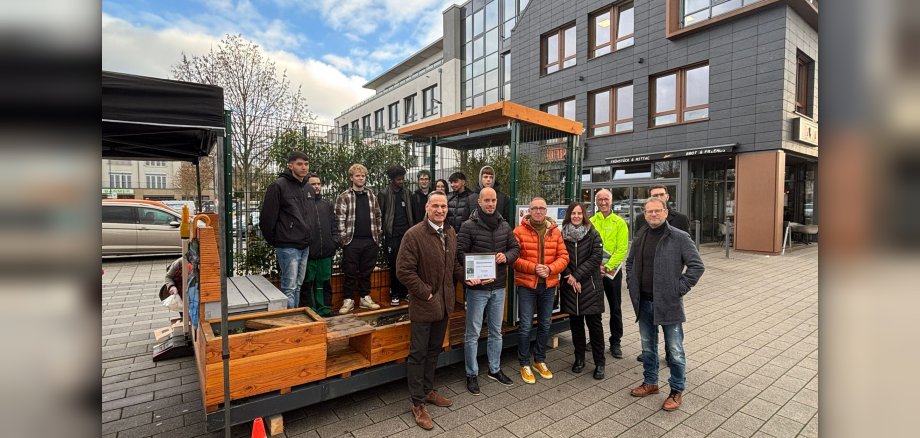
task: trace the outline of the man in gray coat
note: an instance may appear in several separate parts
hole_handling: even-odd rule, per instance
[[[648,225],[635,238],[625,263],[627,287],[639,324],[643,355],[644,381],[641,385],[631,390],[631,395],[641,397],[659,393],[658,374],[659,365],[657,345],[658,340],[657,327],[661,325],[670,359],[668,363],[670,370],[669,386],[671,391],[661,407],[666,411],[674,411],[680,407],[686,379],[686,361],[683,345],[683,333],[682,324],[686,319],[683,307],[683,298],[698,281],[704,271],[704,266],[698,251],[687,233],[667,224],[668,211],[663,199],[652,197],[644,202],[644,215]]]

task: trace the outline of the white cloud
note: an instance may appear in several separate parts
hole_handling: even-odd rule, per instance
[[[106,70],[164,78],[170,77],[170,66],[179,61],[182,51],[191,56],[204,54],[212,47],[216,47],[223,35],[215,35],[200,31],[190,31],[185,28],[175,27],[160,29],[130,23],[103,13],[102,18],[102,68]],[[318,117],[317,122],[331,125],[338,114],[349,106],[371,95],[372,91],[360,88],[367,80],[359,75],[348,75],[328,61],[301,58],[286,51],[266,50],[266,56],[276,62],[279,69],[285,69],[293,85],[300,85],[309,107]]]
[[[361,56],[344,57],[332,54],[327,54],[322,56],[322,60],[325,61],[343,72],[355,73],[362,76],[368,76],[371,74],[380,70],[381,66],[376,63],[364,61]]]

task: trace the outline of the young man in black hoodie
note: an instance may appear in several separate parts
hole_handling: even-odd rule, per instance
[[[396,260],[400,249],[402,237],[409,228],[415,224],[413,211],[409,193],[404,188],[406,169],[399,165],[394,165],[385,170],[391,183],[379,192],[377,198],[380,206],[382,223],[382,228],[384,235],[384,248],[387,254],[390,273],[390,306],[399,306],[400,300],[408,299],[408,292],[406,288],[399,280],[396,275]]]
[[[313,219],[314,234],[308,258],[307,273],[301,289],[301,302],[307,304],[321,316],[327,316],[331,315],[332,291],[329,283],[331,278],[332,260],[339,245],[340,236],[337,227],[337,223],[331,203],[322,197],[320,176],[311,172],[307,177],[308,184],[312,187],[315,193],[315,202],[316,214]]]
[[[476,190],[479,194],[483,188],[492,188],[496,191],[497,203],[496,211],[500,213],[505,218],[511,217],[511,212],[509,212],[508,207],[510,203],[510,196],[500,191],[496,175],[493,167],[487,165],[482,167],[479,173],[478,185]]]
[[[412,194],[411,199],[413,215],[413,225],[422,221],[425,216],[425,207],[429,193],[431,193],[431,177],[428,170],[420,170],[417,175],[417,180],[418,188]]]
[[[306,153],[295,151],[288,155],[287,169],[282,172],[278,179],[267,188],[260,216],[259,227],[267,243],[274,246],[281,273],[281,290],[288,298],[288,308],[299,307],[300,290],[305,276],[312,237],[312,223],[315,219],[316,212],[314,203],[315,195],[311,186],[307,184],[306,176],[309,172],[309,161]]]

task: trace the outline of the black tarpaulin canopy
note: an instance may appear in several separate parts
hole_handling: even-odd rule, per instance
[[[198,157],[208,155],[218,138],[224,136],[223,105],[223,89],[215,86],[102,71],[102,159],[165,159],[197,162]]]

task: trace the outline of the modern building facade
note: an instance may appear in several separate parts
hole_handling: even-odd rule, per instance
[[[717,240],[733,228],[736,249],[773,253],[781,251],[783,222],[817,223],[817,62],[818,56],[817,3],[808,1],[728,0],[581,1],[564,3],[533,0],[518,22],[511,38],[513,101],[571,115],[585,123],[583,197],[587,201],[598,188],[612,189],[616,205],[633,219],[634,205],[647,197],[652,184],[666,184],[678,209],[699,222],[701,241]]]
[[[695,221],[702,241],[720,241],[726,233],[733,234],[735,249],[773,253],[780,252],[785,223],[818,224],[817,173],[818,145],[818,2],[814,0],[662,0],[634,1],[472,0],[445,10],[444,52],[457,53],[451,64],[458,67],[454,111],[461,111],[506,99],[584,123],[582,197],[590,203],[596,191],[606,187],[614,193],[615,210],[632,222],[652,184],[666,184],[676,208]]]
[[[111,160],[103,158],[101,167],[102,173],[101,177],[102,198],[126,199],[169,200],[190,200],[195,199],[197,193],[183,193],[183,189],[177,187],[176,176],[184,162],[172,161]],[[213,199],[213,190],[207,189],[202,192],[203,199]]]

